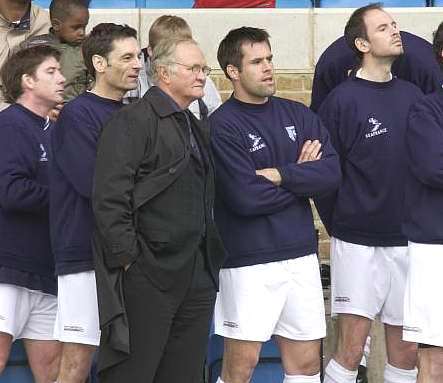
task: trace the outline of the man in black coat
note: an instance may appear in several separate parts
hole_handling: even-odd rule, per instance
[[[193,100],[203,97],[204,82],[210,70],[199,47],[192,39],[162,41],[154,50],[152,63],[156,85],[149,90],[140,102],[122,109],[105,126],[99,143],[93,203],[97,229],[95,239],[97,284],[102,334],[99,357],[100,382],[104,383],[117,382],[169,383],[174,382],[195,383],[201,380],[211,317],[218,281],[218,272],[223,256],[223,249],[213,221],[214,172],[208,144],[208,129],[186,109]]]

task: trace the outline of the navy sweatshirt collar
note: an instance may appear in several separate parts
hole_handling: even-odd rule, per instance
[[[18,109],[22,111],[28,116],[34,120],[43,130],[46,130],[49,124],[49,120],[47,117],[45,118],[38,115],[33,112],[21,104],[17,103],[16,103],[11,106],[12,107]]]
[[[123,105],[122,101],[119,101],[112,99],[99,96],[96,94],[90,91],[86,91],[84,94],[85,96],[95,100],[101,103],[108,104],[114,104],[119,106],[123,106]]]
[[[239,100],[232,94],[229,100],[231,102],[235,105],[242,108],[252,112],[258,113],[262,113],[266,112],[271,105],[272,96],[269,96],[267,101],[265,103],[261,104],[247,103]]]
[[[359,83],[359,84],[368,88],[384,90],[385,89],[393,87],[396,82],[396,77],[394,77],[390,80],[385,82],[377,82],[368,80],[355,76],[351,77],[351,81],[355,81]]]

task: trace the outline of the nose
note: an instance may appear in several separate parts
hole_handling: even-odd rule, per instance
[[[201,69],[197,72],[196,77],[196,78],[200,79],[205,80],[207,76],[206,75],[203,70],[203,68],[199,68]]]
[[[140,57],[136,57],[135,59],[134,68],[137,69],[141,69],[143,67],[142,63],[142,59],[144,58]]]
[[[65,84],[66,80],[66,79],[60,72],[59,75],[59,83],[61,84]]]
[[[264,66],[263,67],[264,71],[272,71],[273,67],[273,65],[272,61],[265,60],[264,62]]]

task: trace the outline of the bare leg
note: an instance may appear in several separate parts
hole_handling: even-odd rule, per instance
[[[431,347],[429,348],[420,348],[418,353],[419,367],[419,371],[417,383],[439,383],[443,382],[443,347]]]
[[[297,341],[288,339],[280,336],[275,337],[281,353],[282,361],[284,370],[287,375],[314,375],[320,372],[320,340],[304,341]]]
[[[402,333],[403,331],[401,326],[394,326],[385,324],[386,349],[387,353],[388,363],[395,367],[406,370],[412,370],[416,367],[417,361],[417,344],[415,343],[407,342],[402,340]]]
[[[0,375],[1,375],[7,363],[9,356],[11,348],[12,342],[12,336],[9,334],[2,332],[0,332]]]
[[[365,342],[370,330],[372,320],[367,318],[355,315],[347,314],[338,314],[338,340],[337,349],[333,358],[342,366],[348,370],[352,371],[357,370],[363,355]]]
[[[50,340],[38,340],[24,339],[24,343],[28,358],[29,364],[35,379],[36,383],[53,383],[57,377],[59,367],[61,350],[61,345],[58,341]]]
[[[226,383],[249,383],[256,365],[257,365],[262,344],[260,342],[236,340],[228,338],[224,338],[224,349],[222,369],[222,380]]]
[[[70,343],[63,343],[63,348],[59,374],[57,381],[59,383],[84,383],[88,377],[93,357],[96,347],[90,345]]]

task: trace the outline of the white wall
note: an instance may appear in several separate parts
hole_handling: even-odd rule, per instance
[[[270,33],[273,48],[275,68],[279,71],[312,72],[317,59],[325,48],[333,41],[343,33],[345,23],[353,9],[243,9],[231,10],[204,9],[154,10],[147,9],[123,10],[104,10],[92,9],[89,29],[101,22],[127,23],[138,30],[141,43],[143,47],[147,45],[149,27],[156,18],[164,14],[174,14],[182,17],[187,20],[193,30],[194,37],[200,44],[205,53],[209,65],[214,68],[218,68],[216,57],[218,45],[221,40],[230,29],[242,26],[252,26],[264,28]],[[401,29],[411,32],[431,41],[433,31],[443,19],[443,8],[386,8],[399,23]]]

